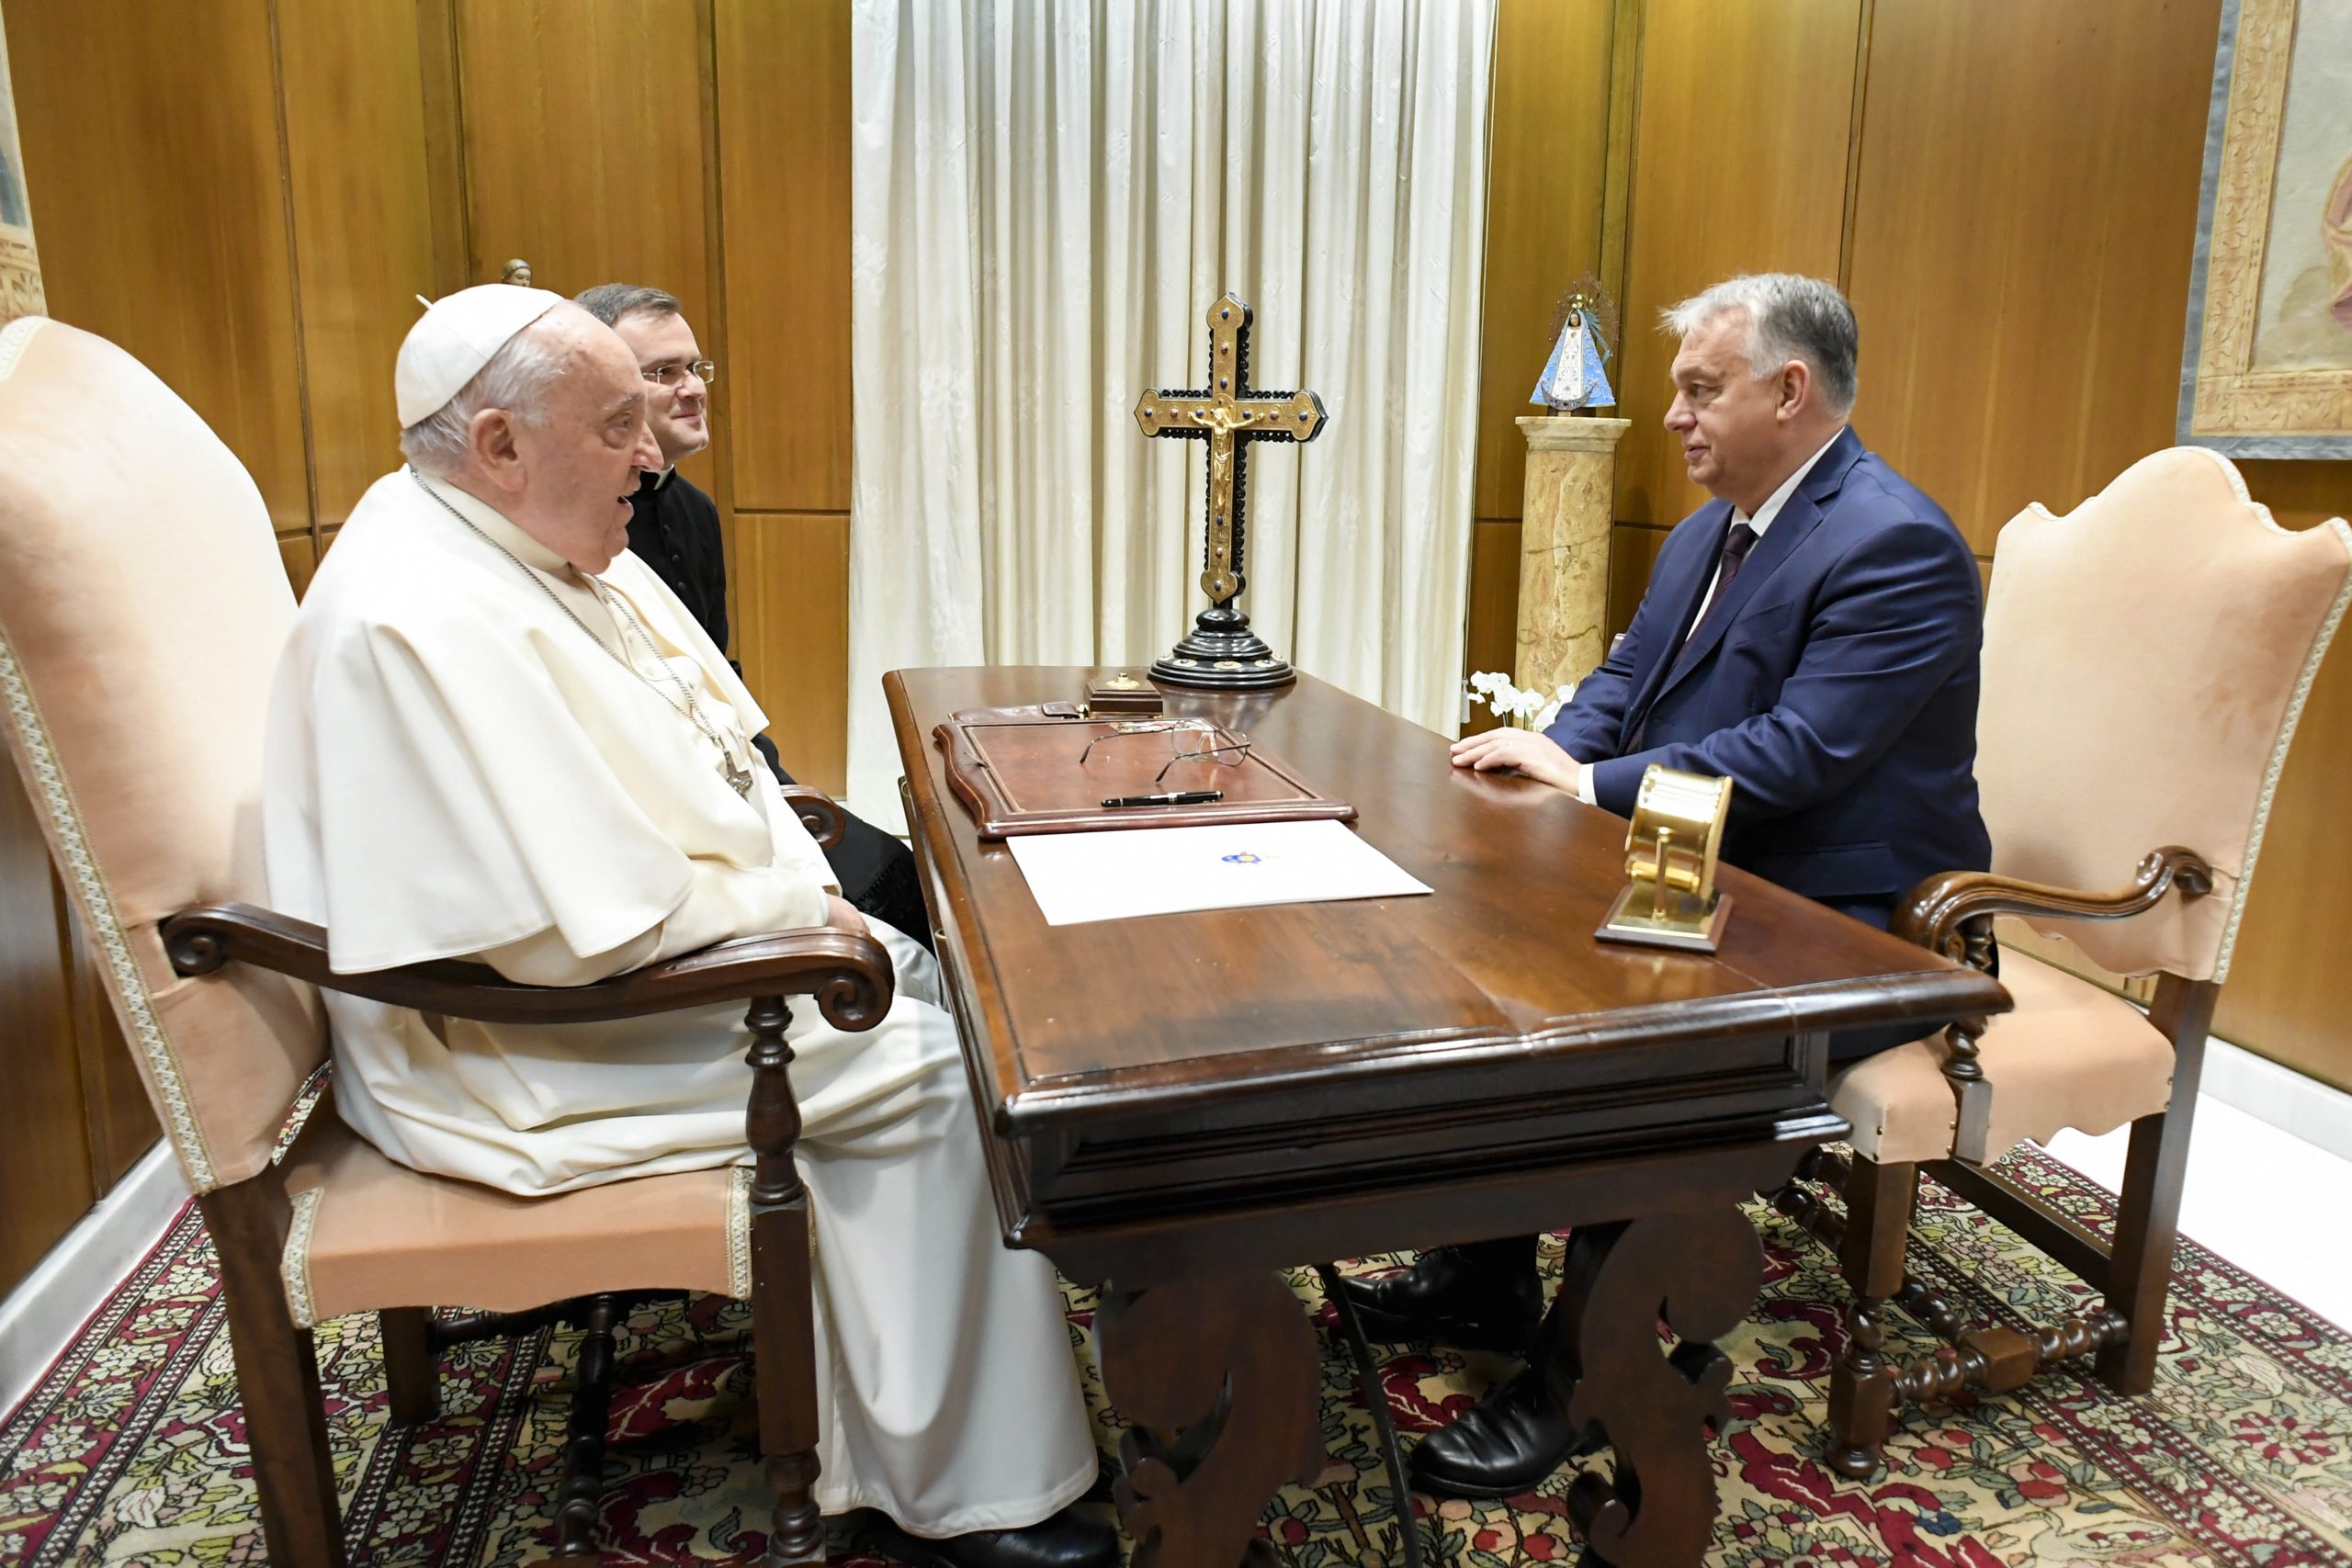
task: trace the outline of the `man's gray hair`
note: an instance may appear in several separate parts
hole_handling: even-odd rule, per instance
[[[683,315],[681,301],[669,292],[654,288],[615,282],[594,287],[577,295],[573,301],[607,326],[616,325],[623,319],[633,314]]]
[[[519,423],[537,429],[546,422],[547,389],[564,373],[570,360],[570,346],[537,331],[536,322],[509,339],[445,406],[402,432],[400,449],[414,469],[444,478],[464,468],[469,452],[471,424],[475,415],[486,409],[503,409]]]
[[[1746,353],[1753,378],[1763,379],[1777,374],[1790,359],[1802,359],[1811,367],[1829,412],[1841,415],[1850,412],[1858,392],[1858,329],[1850,304],[1832,283],[1801,275],[1781,273],[1736,276],[1663,311],[1664,325],[1683,338],[1726,310],[1745,309],[1747,321]]]

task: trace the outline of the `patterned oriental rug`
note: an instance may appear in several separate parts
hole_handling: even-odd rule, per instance
[[[2352,1337],[2193,1244],[2183,1242],[2158,1386],[2146,1401],[2119,1400],[2086,1375],[2047,1377],[2020,1395],[1907,1416],[1878,1479],[1850,1483],[1817,1461],[1827,1373],[1839,1347],[1838,1286],[1826,1256],[1787,1222],[1758,1206],[1769,1269],[1758,1308],[1733,1340],[1732,1423],[1714,1450],[1723,1501],[1711,1562],[1785,1564],[2222,1563],[2255,1568],[2352,1563]],[[212,1254],[192,1207],[0,1430],[0,1563],[243,1565],[264,1561]],[[575,1338],[562,1332],[461,1348],[444,1364],[445,1416],[421,1429],[388,1429],[375,1320],[357,1316],[322,1328],[318,1345],[352,1561],[368,1564],[522,1565],[545,1550]],[[744,1310],[713,1298],[646,1309],[626,1326],[605,1507],[607,1564],[755,1563],[764,1545],[765,1493],[753,1459]],[[1333,1464],[1317,1484],[1283,1493],[1263,1526],[1278,1557],[1291,1565],[1398,1562],[1394,1506],[1340,1337],[1327,1333],[1322,1427]],[[1984,1319],[2052,1318],[2082,1294],[2060,1271],[1946,1191],[1927,1189],[1913,1265]],[[1574,1559],[1566,1473],[1501,1504],[1416,1503],[1439,1561],[1492,1568]],[[1387,1394],[1408,1443],[1468,1406],[1506,1368],[1498,1358],[1387,1346]],[[2112,1219],[2107,1193],[2029,1149],[2007,1168],[2099,1231]],[[1070,1334],[1107,1455],[1117,1432],[1091,1356],[1091,1296],[1068,1292]],[[879,1568],[853,1520],[832,1523],[835,1562]],[[1330,1324],[1310,1270],[1292,1276],[1305,1309]]]

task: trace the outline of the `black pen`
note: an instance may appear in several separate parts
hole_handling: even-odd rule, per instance
[[[1104,808],[1113,808],[1165,806],[1179,806],[1216,802],[1222,799],[1222,790],[1205,789],[1161,794],[1103,798],[1102,804]]]

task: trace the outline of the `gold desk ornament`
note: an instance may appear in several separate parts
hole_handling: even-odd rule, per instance
[[[1713,953],[1728,917],[1733,900],[1715,892],[1715,872],[1733,789],[1731,780],[1671,770],[1652,763],[1643,776],[1628,833],[1625,866],[1629,880],[1595,934],[1600,940]]]
[[[1199,581],[1211,604],[1196,618],[1194,629],[1150,668],[1151,678],[1175,686],[1259,690],[1294,683],[1295,671],[1253,632],[1237,602],[1245,586],[1246,444],[1259,440],[1309,442],[1322,430],[1327,416],[1318,397],[1312,391],[1254,391],[1248,387],[1248,342],[1253,311],[1228,292],[1209,308],[1209,386],[1196,389],[1144,391],[1135,412],[1145,436],[1200,440],[1208,446],[1204,570]]]

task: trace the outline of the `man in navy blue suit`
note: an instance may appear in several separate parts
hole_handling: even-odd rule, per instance
[[[1502,728],[1456,742],[1455,766],[1519,772],[1622,815],[1631,815],[1642,773],[1652,763],[1735,781],[1723,856],[1730,863],[1883,929],[1902,894],[1936,872],[1990,866],[1973,774],[1981,637],[1980,580],[1970,548],[1938,505],[1862,446],[1847,423],[1857,390],[1857,330],[1849,305],[1831,284],[1790,274],[1734,277],[1667,312],[1682,343],[1672,367],[1676,394],[1664,423],[1681,440],[1688,474],[1716,498],[1682,521],[1666,541],[1629,632],[1544,733]],[[1375,1337],[1420,1338],[1523,1350],[1540,1309],[1532,1236],[1429,1251],[1411,1271],[1349,1287]],[[1530,1368],[1415,1450],[1412,1469],[1425,1491],[1501,1497],[1532,1487],[1567,1457],[1577,1438]],[[1849,1059],[1902,1041],[1902,1030],[1832,1039],[1832,1060]]]

